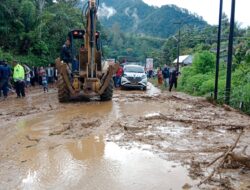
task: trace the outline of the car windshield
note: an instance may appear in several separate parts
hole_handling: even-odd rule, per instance
[[[142,67],[134,66],[128,66],[124,68],[124,72],[128,72],[139,73],[144,73],[144,69]]]

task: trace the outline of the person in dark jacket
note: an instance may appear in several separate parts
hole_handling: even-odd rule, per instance
[[[176,67],[170,74],[170,82],[169,91],[171,92],[173,86],[175,86],[176,89],[177,87],[177,82],[179,73],[180,74],[177,70]]]
[[[70,45],[71,43],[69,39],[67,39],[64,45],[63,45],[61,50],[60,59],[64,62],[68,64],[71,63],[72,60],[71,53]]]
[[[36,78],[35,73],[35,68],[36,67],[32,66],[32,70],[31,68],[29,75],[30,73],[31,80],[32,81],[30,81],[32,86],[35,86],[35,76]]]
[[[2,97],[2,86],[1,88],[2,77],[3,63],[3,61],[0,61],[0,97]]]
[[[169,80],[170,74],[169,69],[165,63],[164,67],[163,72],[162,70],[164,80],[164,84],[166,88],[169,84]]]
[[[6,61],[3,61],[3,65],[2,65],[0,70],[1,74],[0,75],[1,75],[0,84],[0,88],[3,92],[4,98],[7,98],[8,94],[8,87],[9,81],[11,74],[11,70]]]

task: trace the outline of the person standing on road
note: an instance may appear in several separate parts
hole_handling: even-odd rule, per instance
[[[169,80],[170,74],[169,69],[165,63],[164,67],[163,72],[164,83],[165,87],[169,86]]]
[[[44,91],[45,94],[46,90],[48,93],[48,78],[46,73],[45,71],[42,75],[42,83]]]
[[[14,66],[14,70],[13,77],[15,84],[16,91],[17,97],[17,98],[24,97],[25,97],[25,72],[24,67],[15,60],[13,62]]]
[[[177,84],[178,76],[180,73],[176,70],[178,69],[175,69],[171,72],[170,77],[170,82],[169,91],[171,92],[173,86],[175,86],[175,90],[177,88]]]
[[[2,82],[3,84],[2,80],[3,81],[2,75],[3,69],[3,61],[0,61],[0,97],[2,97]]]
[[[25,76],[26,80],[26,86],[27,88],[31,86],[31,75],[29,70],[27,73],[26,71],[26,78]]]
[[[2,89],[4,98],[7,98],[9,89],[8,87],[9,83],[9,81],[11,74],[11,70],[6,61],[3,61],[3,64],[1,70],[1,76],[0,89]]]
[[[44,89],[44,94],[47,90],[48,93],[48,79],[46,71],[44,68],[45,67],[40,67],[40,72],[39,73],[41,77],[43,89]]]
[[[43,86],[42,85],[42,73],[46,71],[42,68],[44,67],[39,67],[38,70],[38,81],[39,85]]]
[[[51,65],[50,63],[46,70],[47,75],[48,79],[48,83],[52,83],[53,85],[54,81],[54,69]]]
[[[35,76],[36,78],[35,73],[35,68],[33,65],[32,68],[30,72],[30,77],[31,77],[30,81],[32,86],[34,87],[35,85]]]
[[[2,74],[3,79],[3,83],[2,87],[3,93],[4,98],[7,98],[9,90],[9,82],[11,74],[11,70],[7,62],[5,61],[4,60],[3,69],[3,76]]]
[[[36,82],[39,86],[40,83],[39,82],[39,67],[34,67],[35,80],[35,84]]]
[[[55,67],[54,69],[54,80],[57,81],[58,79],[58,71]]]
[[[121,86],[121,78],[123,74],[123,69],[120,65],[116,73],[116,77],[115,81],[116,83],[115,84],[116,89],[117,88]]]
[[[157,72],[158,84],[160,87],[163,83],[163,75],[161,67],[159,67]]]

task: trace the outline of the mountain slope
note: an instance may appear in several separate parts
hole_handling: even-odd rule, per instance
[[[173,5],[162,6],[161,8],[150,6],[145,3],[141,0],[100,0],[99,18],[103,26],[107,28],[111,28],[115,24],[119,24],[121,31],[126,32],[136,33],[160,37],[168,37],[176,33],[179,26],[173,23],[182,21],[182,26],[186,25],[190,25],[194,27],[203,27],[208,24],[201,18],[188,12],[187,10],[179,8]]]

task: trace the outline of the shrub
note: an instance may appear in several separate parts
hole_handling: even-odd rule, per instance
[[[215,65],[215,55],[209,52],[209,51],[205,51],[201,53],[197,53],[194,57],[193,63],[192,67],[196,70],[196,73],[200,73],[203,74],[214,71]]]
[[[209,93],[213,93],[214,89],[214,84],[215,82],[213,78],[212,77],[206,81],[203,82],[200,88],[200,94],[204,95]]]

